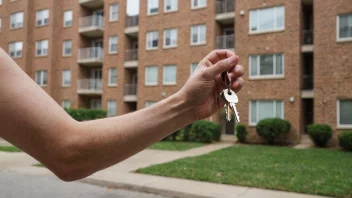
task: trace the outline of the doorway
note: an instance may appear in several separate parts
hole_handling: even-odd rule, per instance
[[[314,123],[314,103],[313,99],[303,99],[302,104],[302,111],[303,125],[303,133],[306,133],[307,131],[307,126]]]

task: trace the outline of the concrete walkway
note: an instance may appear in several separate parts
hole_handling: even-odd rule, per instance
[[[223,143],[221,144],[215,144],[180,152],[174,151],[145,150],[126,160],[116,165],[102,171],[96,173],[85,179],[81,180],[83,182],[108,187],[148,192],[170,197],[191,198],[207,198],[211,197],[220,198],[252,198],[256,197],[269,198],[283,197],[292,198],[319,198],[319,196],[305,195],[301,194],[245,187],[218,184],[180,179],[155,176],[133,173],[136,169],[150,166],[151,165],[173,161],[177,159],[201,155],[234,145],[229,143]],[[0,152],[0,171],[14,172],[23,174],[36,175],[49,175],[54,176],[50,171],[45,168],[41,168],[30,166],[39,162],[24,153],[4,153]]]

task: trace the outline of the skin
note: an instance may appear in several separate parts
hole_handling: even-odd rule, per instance
[[[224,101],[219,98],[219,94],[225,87],[221,82],[220,76],[222,72],[229,71],[232,82],[232,89],[237,92],[242,88],[244,81],[241,77],[244,72],[243,66],[238,65],[239,58],[233,52],[226,50],[217,50],[212,52],[200,62],[197,68],[180,91],[152,106],[136,112],[116,117],[85,122],[78,122],[74,120],[41,88],[24,72],[16,64],[1,48],[0,51],[0,137],[10,142],[42,163],[63,181],[72,181],[84,178],[98,171],[114,165],[139,152],[181,128],[198,120],[208,118],[224,106]]]

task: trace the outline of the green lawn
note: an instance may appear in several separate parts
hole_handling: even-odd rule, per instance
[[[187,158],[164,164],[157,165],[137,170],[137,172],[142,173],[195,180],[206,181],[217,183],[237,185],[304,193],[330,196],[341,197],[352,197],[352,153],[325,149],[313,149],[297,150],[285,147],[247,146],[239,146],[222,149],[203,156]]]
[[[162,142],[158,142],[150,147],[149,147],[150,149],[163,150],[179,151],[183,151],[188,150],[194,148],[200,147],[206,145],[202,143],[186,142],[178,142],[164,141],[160,141]]]
[[[16,147],[12,146],[0,146],[0,152],[21,152],[21,150]]]
[[[40,167],[46,167],[42,164],[34,164],[31,166]]]

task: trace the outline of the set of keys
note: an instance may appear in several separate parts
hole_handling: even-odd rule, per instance
[[[235,117],[235,121],[240,123],[240,119],[239,114],[237,110],[236,105],[238,102],[238,98],[235,92],[231,89],[232,81],[228,73],[229,72],[225,72],[221,74],[221,78],[223,83],[227,88],[222,91],[220,95],[225,101],[225,105],[224,105],[226,116],[227,121],[231,121],[233,116]]]

